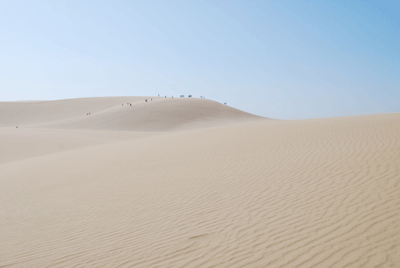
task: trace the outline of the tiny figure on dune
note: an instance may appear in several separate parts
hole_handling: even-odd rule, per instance
[[[123,104],[122,105],[123,107]]]
[[[145,102],[147,102],[147,99],[145,99]]]
[[[18,126],[15,127],[18,128]]]

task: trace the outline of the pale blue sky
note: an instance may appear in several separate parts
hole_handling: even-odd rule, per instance
[[[45,100],[96,96],[151,95],[200,95],[258,115],[275,118],[292,119],[392,112],[400,112],[400,1],[282,1],[0,1],[0,101],[27,100]]]

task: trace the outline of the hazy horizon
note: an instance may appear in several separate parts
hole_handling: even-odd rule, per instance
[[[400,20],[397,15],[400,4],[394,1],[379,2],[367,1],[338,1],[327,3],[297,1],[197,2],[176,1],[167,3],[155,1],[137,2],[119,1],[115,2],[97,1],[40,2],[14,1],[0,3],[0,23],[6,26],[1,29],[0,56],[2,60],[0,77],[1,101],[42,100],[111,96],[174,96],[185,95],[202,96],[250,113],[276,119],[299,119],[393,112],[400,112],[400,52]]]

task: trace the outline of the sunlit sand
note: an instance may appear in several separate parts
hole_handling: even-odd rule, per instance
[[[274,120],[260,117],[205,99],[142,97],[112,97],[28,102],[0,102],[0,267],[382,267],[400,267],[400,114],[389,114],[293,121]]]

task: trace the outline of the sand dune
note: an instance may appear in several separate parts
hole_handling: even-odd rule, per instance
[[[0,103],[0,127],[24,127],[70,129],[77,129],[141,131],[165,131],[180,128],[187,128],[212,126],[230,123],[244,121],[265,119],[207,99],[185,98],[135,97],[109,97],[105,98],[92,98],[37,102],[6,102]],[[90,117],[86,114],[90,112]]]
[[[71,119],[79,117],[84,117],[89,112],[95,113],[104,110],[113,106],[121,105],[122,103],[143,101],[146,97],[111,97],[107,98],[91,98],[73,99],[50,101],[17,102],[0,102],[0,127],[10,127],[41,124],[46,123]]]
[[[52,129],[12,128],[0,128],[0,146],[1,150],[0,157],[0,164],[26,159],[38,156],[50,154],[86,147],[124,140],[128,140],[157,135],[159,133],[141,132],[105,131],[77,130]]]
[[[189,115],[187,119],[179,120],[195,127],[180,123],[170,127],[151,119],[158,113],[148,105],[148,122],[145,113],[134,122],[143,122],[141,127],[131,126],[120,130],[153,130],[152,134],[143,132],[70,130],[65,128],[78,128],[82,122],[65,112],[64,118],[74,122],[67,123],[53,123],[60,118],[37,119],[36,124],[46,123],[46,128],[18,129],[0,128],[0,134],[9,131],[9,139],[15,138],[17,130],[26,131],[20,138],[27,141],[21,145],[16,142],[8,148],[21,151],[20,145],[32,151],[36,134],[42,147],[49,136],[55,144],[72,137],[66,150],[47,149],[38,154],[16,156],[9,162],[1,149],[0,178],[0,267],[400,267],[400,114],[393,114],[297,121],[255,120],[250,115],[247,121],[237,109],[211,113],[205,123],[190,119],[191,107],[179,104],[177,110],[168,108],[171,113]],[[118,123],[108,123],[105,116],[98,120],[101,129],[117,129]],[[116,112],[111,108],[104,113],[109,117],[126,114],[122,109]],[[15,116],[20,122],[34,122],[36,118],[26,118]],[[219,127],[213,124],[213,120],[221,122]],[[12,121],[0,123],[4,125],[17,122]],[[164,102],[166,108],[173,102]]]

